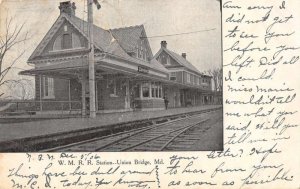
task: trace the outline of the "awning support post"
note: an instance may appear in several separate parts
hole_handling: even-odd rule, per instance
[[[89,46],[90,50],[88,58],[89,59],[88,63],[89,67],[89,93],[90,97],[89,99],[90,107],[90,118],[95,118],[96,116],[96,108],[95,89],[95,75],[94,49],[94,45],[93,26],[93,0],[87,0],[88,2],[88,16],[89,34]]]
[[[43,110],[42,105],[42,77],[43,76],[39,75],[39,89],[40,87],[39,91],[40,95],[39,94],[40,107],[40,111],[42,111]]]
[[[130,107],[130,92],[129,79],[126,79],[125,88],[126,86],[125,90],[126,88],[125,97],[125,109],[129,109]]]
[[[82,115],[83,117],[86,116],[86,76],[84,68],[82,71],[81,86],[82,84]]]

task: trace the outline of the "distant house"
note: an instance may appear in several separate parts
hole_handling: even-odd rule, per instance
[[[202,75],[189,63],[182,57],[178,58],[172,56],[166,61],[154,57],[148,41],[145,29],[142,25],[106,30],[94,25],[93,27],[94,33],[96,92],[96,108],[98,113],[105,112],[113,112],[139,110],[151,110],[164,109],[164,101],[163,97],[173,95],[171,88],[177,91],[184,90],[184,97],[180,97],[181,93],[176,96],[180,101],[170,101],[170,107],[178,107],[188,105],[188,100],[192,100],[190,105],[202,105],[200,96],[203,91],[210,91],[210,77]],[[55,112],[62,113],[77,110],[85,114],[89,108],[88,65],[88,32],[87,22],[75,16],[76,5],[68,1],[60,3],[60,15],[30,57],[28,63],[33,64],[36,68],[20,72],[20,74],[35,76],[35,98],[40,113],[51,113]],[[176,67],[176,62],[184,63],[185,65]],[[164,49],[163,53],[168,51]]]
[[[161,47],[154,57],[158,61],[169,71],[170,75],[170,80],[179,83],[183,84],[182,86],[175,88],[169,86],[169,99],[173,102],[175,107],[191,105],[195,105],[210,104],[212,103],[212,77],[204,74],[199,71],[195,66],[188,61],[186,53],[182,53],[182,56],[172,51],[167,48],[167,41],[161,41]]]

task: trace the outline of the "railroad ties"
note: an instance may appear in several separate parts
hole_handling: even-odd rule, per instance
[[[144,127],[118,133],[102,137],[92,139],[50,149],[47,149],[43,151],[69,152],[70,151],[107,151],[111,152],[120,151],[183,151],[188,149],[187,147],[192,145],[199,140],[199,137],[211,127],[207,124],[210,119],[210,114],[220,110],[221,109],[214,109],[196,113],[186,114],[166,121],[158,122],[156,124]]]

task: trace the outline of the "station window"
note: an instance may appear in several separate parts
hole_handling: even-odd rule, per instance
[[[154,83],[151,84],[151,89],[152,97],[154,98],[158,97],[158,89],[156,84]]]
[[[171,72],[170,75],[170,80],[175,81],[176,81],[176,72]]]
[[[162,98],[162,85],[160,83],[156,83],[155,82],[151,83],[151,94],[152,98]]]
[[[141,45],[142,57],[140,57],[144,60],[146,60],[146,54],[145,41],[143,40],[141,40]]]
[[[143,59],[144,50],[143,49],[143,40],[141,40],[140,45],[139,49],[140,47],[140,54],[139,58]]]
[[[194,81],[194,75],[191,75],[191,82],[193,85]]]
[[[150,97],[150,92],[149,83],[143,83],[142,86],[142,96],[146,98]]]
[[[167,64],[167,56],[165,55],[161,55],[161,56],[160,60],[162,64]]]
[[[43,97],[46,98],[54,98],[54,80],[53,78],[45,77],[47,76],[43,77]]]
[[[114,80],[110,80],[108,83],[108,85],[110,96],[111,97],[117,97],[117,83],[115,79],[112,79]]]
[[[191,83],[194,84],[195,83],[195,79],[194,75],[191,75]]]
[[[133,87],[133,94],[132,94],[134,98],[140,98],[140,86],[141,85],[137,84]]]
[[[151,84],[150,83],[146,83],[146,82],[141,84],[141,97],[144,98],[162,98],[162,84],[158,82],[152,82],[151,85],[149,85]]]
[[[137,58],[145,60],[147,60],[147,50],[145,46],[145,44],[146,44],[144,40],[141,40],[137,46],[136,49],[137,52],[136,53]]]
[[[162,86],[160,84],[159,91],[159,98],[162,98]]]
[[[188,72],[187,74],[187,83],[190,83],[191,81],[190,75],[191,76]]]

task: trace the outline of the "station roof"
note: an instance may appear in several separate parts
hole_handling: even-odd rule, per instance
[[[160,55],[162,51],[164,51],[172,57],[177,63],[191,71],[197,73],[197,74],[203,76],[210,77],[212,77],[201,72],[191,63],[185,58],[178,54],[164,47],[160,47],[162,48],[156,53],[154,57],[156,58]]]
[[[95,48],[97,48],[104,53],[106,53],[137,64],[145,66],[164,73],[168,74],[169,71],[155,59],[147,61],[130,56],[128,53],[135,48],[141,36],[142,32],[145,33],[143,25],[121,28],[109,30],[104,29],[97,26],[93,25],[94,38],[94,42]],[[28,62],[33,63],[34,60],[39,59],[39,55],[41,55],[43,49],[51,38],[51,34],[56,32],[52,31],[55,25],[61,23],[64,18],[72,24],[83,36],[87,38],[88,34],[88,23],[85,21],[75,16],[76,15],[69,16],[63,13],[62,13],[49,31],[33,53],[29,58]],[[152,57],[152,52],[150,52]]]
[[[127,51],[127,52],[131,52],[135,51],[135,49],[142,33],[144,30],[144,26],[142,25],[137,25],[135,26],[124,27],[120,28],[112,29],[109,30],[112,34],[117,40],[123,49]]]
[[[192,71],[194,71],[201,75],[203,75],[196,67],[187,60],[180,55],[166,48],[163,49],[174,59],[181,65],[187,68]]]

